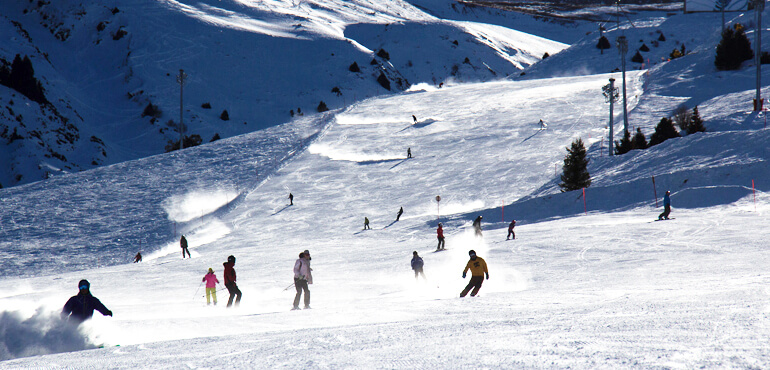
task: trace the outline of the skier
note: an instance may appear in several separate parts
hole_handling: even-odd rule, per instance
[[[399,212],[398,210],[396,221],[399,221],[400,217],[403,213],[403,207],[400,207]]]
[[[215,306],[217,303],[216,286],[219,282],[212,268],[209,268],[207,274],[203,277],[202,281],[206,281],[206,293],[207,305],[211,305],[211,298],[213,295],[213,301]]]
[[[472,276],[468,284],[461,293],[459,297],[465,297],[472,287],[471,296],[475,296],[478,292],[482,285],[485,274],[488,281],[489,277],[486,263],[482,258],[477,256],[474,250],[470,250],[469,253],[470,258],[463,272],[462,278],[466,278],[466,274],[469,269],[471,270]]]
[[[180,245],[182,249],[182,255],[184,260],[186,252],[187,256],[191,258],[190,251],[189,253],[188,247],[188,243],[184,235],[182,235],[180,239]]]
[[[364,224],[364,230],[369,229],[370,229],[369,222],[369,221],[368,217],[365,217]]]
[[[515,220],[512,220],[510,224],[509,223],[507,239],[505,240],[509,240],[512,235],[514,240],[515,238],[515,234],[514,229],[516,222]]]
[[[137,263],[142,261],[142,257],[140,252],[138,252],[135,257],[133,262],[136,263]]]
[[[421,274],[424,279],[427,280],[423,270],[424,263],[423,259],[419,256],[417,251],[413,251],[413,257],[411,261],[411,266],[415,273],[415,278],[417,281],[419,275]]]
[[[224,273],[225,287],[227,288],[230,295],[229,296],[227,307],[231,307],[233,303],[233,299],[235,298],[235,305],[238,306],[241,299],[242,294],[237,286],[236,281],[236,273],[234,269],[235,262],[236,260],[234,256],[230,255],[227,260],[227,262],[223,263],[224,269]]]
[[[543,130],[547,129],[547,124],[541,119],[540,118],[539,125],[541,130]]]
[[[671,191],[666,191],[664,197],[663,204],[664,202],[664,212],[660,214],[658,220],[669,219],[669,215],[671,211],[670,192]]]
[[[298,259],[297,259],[293,270],[294,274],[294,280],[296,291],[292,310],[299,310],[299,303],[303,290],[304,292],[304,309],[310,309],[309,302],[310,304],[310,294],[308,284],[312,284],[312,277],[311,270],[309,263],[310,256],[309,253],[301,252]]]
[[[412,158],[411,148],[409,147],[408,146],[407,155],[407,159]]]
[[[480,214],[473,222],[473,226],[475,231],[475,235],[479,237],[483,236],[482,235],[482,231],[481,224],[482,217]]]
[[[290,193],[288,197],[288,198],[290,201],[290,205],[293,205],[293,198],[294,198],[292,193]]]
[[[415,115],[412,115],[413,121],[415,123],[417,123],[417,119]]]
[[[62,319],[67,320],[75,324],[79,324],[91,318],[95,309],[104,315],[112,317],[113,313],[108,309],[95,297],[90,294],[90,283],[84,279],[78,283],[79,291],[77,295],[71,297],[65,304],[61,313]]]
[[[437,250],[444,250],[445,248],[445,239],[443,233],[443,228],[441,223],[439,223],[437,229],[437,235],[438,243]]]

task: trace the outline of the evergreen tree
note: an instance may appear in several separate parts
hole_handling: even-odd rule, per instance
[[[637,128],[636,134],[634,136],[631,143],[632,145],[632,149],[646,149],[648,146],[648,144],[645,137],[640,128]]]
[[[649,147],[659,144],[670,138],[680,137],[680,134],[676,130],[673,122],[670,118],[664,117],[660,121],[656,127],[654,132],[651,137],[649,143]]]
[[[631,59],[632,62],[639,63],[643,63],[644,61],[644,59],[639,50],[637,50],[637,51],[633,57]]]
[[[568,154],[564,157],[563,173],[561,176],[561,182],[559,185],[562,192],[577,190],[590,186],[591,182],[590,175],[587,168],[589,162],[584,144],[579,137],[567,149]]]
[[[699,114],[697,106],[693,110],[690,124],[687,128],[687,133],[692,134],[698,132],[705,132],[706,130],[704,123],[702,119]]]
[[[754,53],[751,48],[750,42],[743,31],[743,25],[737,24],[732,28],[726,28],[722,33],[722,38],[716,49],[716,54],[714,63],[718,70],[734,70],[738,69],[743,61],[753,59]]]
[[[630,135],[629,131],[625,130],[623,137],[620,142],[616,141],[615,144],[615,154],[620,155],[624,154],[628,152],[633,149]]]
[[[609,41],[605,36],[601,36],[596,46],[598,48],[601,50],[601,54],[603,54],[603,50],[605,49],[609,49],[611,46],[610,42]]]

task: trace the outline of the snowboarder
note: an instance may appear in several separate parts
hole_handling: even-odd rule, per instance
[[[398,210],[396,221],[399,221],[400,217],[403,213],[403,207],[400,207],[399,212]]]
[[[289,194],[289,205],[292,206],[294,205],[294,194],[290,193]]]
[[[141,262],[142,260],[142,256],[140,252],[138,252],[135,257],[133,262],[136,263]]]
[[[299,303],[303,290],[304,292],[304,309],[310,309],[309,302],[310,304],[310,294],[308,284],[312,284],[312,276],[309,262],[310,258],[309,253],[301,252],[298,259],[297,259],[293,270],[294,274],[294,280],[296,291],[292,310],[299,310]]]
[[[413,257],[411,261],[411,266],[415,273],[415,278],[417,281],[419,275],[421,274],[424,279],[427,280],[423,270],[424,263],[423,259],[419,256],[417,251],[413,251]]]
[[[413,121],[416,125],[417,122],[417,119],[415,115],[412,115]]]
[[[368,217],[365,217],[364,224],[364,230],[369,229],[370,229],[369,222],[369,221]]]
[[[658,219],[661,220],[665,219],[667,220],[669,219],[669,215],[671,211],[670,195],[670,191],[666,191],[665,193],[663,202],[664,206],[664,212],[660,214]]]
[[[182,235],[180,239],[180,247],[181,245],[183,259],[185,258],[185,254],[186,252],[187,256],[191,258],[190,251],[189,253],[188,247],[188,243],[184,235]]]
[[[212,268],[209,268],[207,274],[203,277],[202,281],[206,281],[206,293],[207,305],[211,305],[211,298],[213,295],[213,301],[215,306],[217,303],[216,286],[219,282]]]
[[[541,119],[540,118],[539,125],[541,130],[543,130],[547,129],[547,124]]]
[[[91,318],[95,309],[103,315],[112,317],[113,313],[108,309],[95,297],[90,294],[90,283],[84,279],[78,283],[79,291],[77,295],[71,297],[65,304],[61,313],[62,319],[67,320],[72,323],[79,324]]]
[[[472,276],[468,284],[461,293],[459,297],[465,297],[472,287],[471,296],[475,296],[478,292],[482,285],[485,274],[488,281],[489,277],[487,266],[485,262],[482,258],[477,256],[474,250],[470,250],[469,253],[470,258],[463,272],[462,277],[466,279],[466,274],[469,269],[471,270]]]
[[[408,146],[407,155],[407,159],[412,158],[411,148],[409,147]]]
[[[482,235],[482,231],[481,224],[482,217],[480,214],[473,222],[473,226],[475,231],[475,235],[479,237],[483,236]]]
[[[234,269],[235,262],[236,260],[234,256],[230,255],[227,260],[227,262],[223,263],[224,269],[224,275],[225,287],[227,288],[230,295],[229,296],[227,307],[231,307],[233,303],[233,299],[235,298],[235,305],[238,306],[241,299],[242,294],[237,286],[236,281],[236,273]]]
[[[515,235],[514,228],[516,224],[516,220],[512,220],[508,227],[508,232],[507,239],[505,240],[509,240],[513,235],[513,239],[515,239]]]
[[[438,223],[437,231],[437,235],[438,243],[437,250],[444,250],[445,248],[445,239],[443,233],[443,228],[441,223]]]

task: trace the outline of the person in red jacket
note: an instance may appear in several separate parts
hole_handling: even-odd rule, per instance
[[[227,307],[231,307],[233,303],[233,299],[235,298],[235,305],[238,306],[241,299],[242,294],[237,286],[236,281],[236,273],[234,269],[234,265],[236,260],[234,256],[230,255],[227,262],[223,263],[224,269],[224,276],[225,286],[228,290],[230,295],[228,300]]]
[[[444,250],[445,248],[445,239],[443,233],[443,228],[441,223],[438,224],[437,233],[438,243],[437,250]]]

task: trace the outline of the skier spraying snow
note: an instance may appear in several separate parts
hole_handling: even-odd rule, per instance
[[[411,261],[411,266],[415,273],[415,277],[416,281],[418,279],[418,275],[422,275],[422,276],[426,281],[427,279],[423,271],[424,263],[423,259],[419,256],[417,251],[413,251],[413,257]]]
[[[180,239],[180,247],[181,245],[183,259],[185,258],[185,254],[186,252],[187,256],[191,258],[190,251],[189,253],[188,247],[188,243],[184,235],[182,235]]]
[[[399,221],[400,217],[403,214],[404,210],[403,212],[403,207],[400,207],[399,212],[398,210],[396,221]]]
[[[671,211],[670,192],[671,191],[666,191],[665,193],[663,202],[664,206],[664,212],[660,214],[658,220],[669,219],[669,215]]]
[[[310,304],[310,294],[308,284],[312,284],[312,279],[311,270],[309,263],[310,257],[309,252],[301,252],[298,259],[297,259],[293,270],[294,274],[294,280],[296,291],[292,310],[299,310],[299,303],[301,296],[304,290],[304,309],[310,309],[309,302]]]
[[[516,224],[516,220],[512,220],[510,224],[509,223],[507,239],[505,240],[509,240],[513,235],[513,239],[515,239],[515,235],[514,228]]]
[[[206,281],[206,293],[207,305],[211,305],[211,299],[213,296],[213,301],[215,306],[217,303],[216,286],[219,282],[212,268],[209,268],[207,274],[203,277],[202,281]]]
[[[481,223],[482,217],[480,214],[473,222],[473,226],[475,231],[475,235],[478,237],[480,237],[482,236],[482,232]]]
[[[437,250],[444,250],[445,248],[445,240],[443,232],[443,228],[441,223],[439,223],[436,232],[437,230],[437,235],[438,243]]]
[[[79,324],[91,318],[95,309],[103,315],[112,317],[113,313],[108,309],[95,297],[90,292],[90,283],[84,279],[78,283],[79,291],[77,295],[71,297],[65,304],[61,313],[62,319],[67,320],[72,323]]]
[[[474,289],[470,292],[472,297],[476,295],[480,289],[484,280],[484,276],[485,274],[488,281],[489,277],[487,266],[485,262],[481,257],[477,257],[475,250],[470,250],[469,253],[470,258],[463,272],[462,278],[466,278],[466,274],[469,269],[471,270],[472,276],[468,284],[461,293],[459,297],[465,297],[472,287]]]
[[[235,305],[238,306],[241,299],[242,294],[237,286],[236,281],[236,273],[234,269],[235,262],[236,260],[234,256],[230,255],[228,258],[227,262],[223,263],[224,269],[224,275],[225,287],[227,288],[230,295],[229,296],[227,307],[231,307],[233,303],[233,299],[235,298]]]

